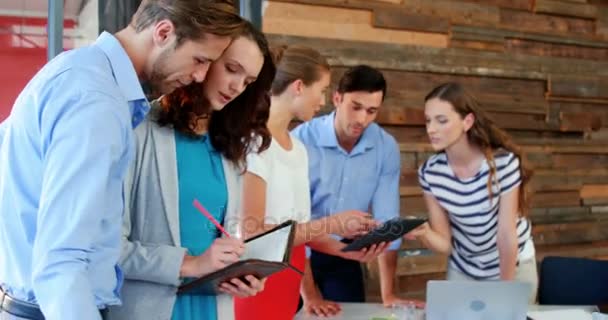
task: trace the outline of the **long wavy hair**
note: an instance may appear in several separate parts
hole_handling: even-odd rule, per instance
[[[169,125],[179,132],[191,136],[197,136],[195,131],[197,119],[209,117],[208,132],[213,147],[217,150],[227,159],[243,170],[246,170],[246,156],[249,151],[254,149],[258,152],[267,149],[271,141],[271,136],[266,124],[269,116],[270,100],[269,94],[276,70],[270,51],[268,43],[264,35],[251,24],[247,22],[241,35],[254,41],[262,52],[264,59],[263,65],[257,79],[253,82],[238,96],[219,111],[213,110],[205,97],[200,83],[194,83],[176,90],[170,94],[163,96],[160,101],[162,108],[159,115],[158,122],[163,127]]]
[[[519,146],[515,144],[507,133],[496,125],[481,108],[475,98],[462,87],[459,83],[449,82],[440,85],[432,90],[425,98],[425,102],[431,99],[436,98],[450,103],[458,114],[463,118],[469,114],[473,114],[475,119],[473,125],[467,132],[468,141],[480,149],[483,153],[490,168],[487,184],[491,201],[493,197],[492,185],[496,177],[497,170],[494,158],[495,153],[506,150],[513,153],[520,160],[520,168],[521,184],[519,190],[519,199],[518,208],[521,215],[526,216],[529,209],[529,182],[532,176],[532,172],[527,165],[526,161]]]

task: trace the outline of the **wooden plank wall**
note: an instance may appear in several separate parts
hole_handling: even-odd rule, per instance
[[[608,0],[285,0],[270,0],[266,4],[263,26],[272,43],[303,44],[316,48],[328,57],[333,67],[334,84],[347,67],[362,63],[372,65],[384,71],[389,83],[387,99],[377,121],[398,139],[402,151],[401,202],[403,215],[427,215],[417,183],[416,170],[431,153],[424,130],[423,96],[440,82],[459,81],[472,91],[498,124],[509,131],[524,148],[526,159],[535,169],[533,207],[531,214],[538,261],[548,255],[578,256],[608,258]],[[426,280],[444,278],[446,258],[433,254],[416,242],[405,242],[400,253],[397,285],[404,296],[424,298]],[[368,267],[368,295],[371,300],[379,300],[377,266],[371,263]]]

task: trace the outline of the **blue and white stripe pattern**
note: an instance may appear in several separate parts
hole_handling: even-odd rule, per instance
[[[461,179],[456,176],[448,164],[447,155],[443,152],[430,157],[419,169],[419,181],[424,192],[432,194],[448,214],[452,233],[452,245],[453,249],[450,258],[450,267],[454,268],[475,279],[498,279],[500,274],[497,242],[498,216],[500,196],[519,186],[521,182],[519,159],[512,153],[503,151],[495,154],[496,175],[493,179],[493,195],[491,203],[487,185],[489,172],[489,166],[487,161],[483,161],[479,171],[475,176],[465,179]],[[520,257],[525,243],[531,239],[531,227],[528,220],[520,217],[517,222],[518,242]]]

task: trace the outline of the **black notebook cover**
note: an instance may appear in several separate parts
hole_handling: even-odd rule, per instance
[[[364,248],[370,247],[371,245],[383,242],[390,242],[395,240],[426,222],[428,219],[412,218],[396,218],[387,221],[377,228],[362,236],[357,238],[341,250],[345,252],[350,251],[358,251]]]
[[[289,264],[295,231],[295,222],[291,220],[277,226],[270,230],[246,240],[245,245],[256,240],[264,240],[263,237],[266,237],[279,230],[285,228],[289,229],[284,252],[281,261],[270,261],[254,258],[250,258],[239,261],[226,267],[184,284],[178,288],[178,294],[186,293],[190,294],[211,295],[219,294],[218,288],[220,284],[234,278],[238,278],[246,282],[244,278],[247,275],[252,275],[259,279],[267,277],[286,268],[290,268]],[[267,243],[261,243],[270,250],[279,248],[279,244],[272,242]]]

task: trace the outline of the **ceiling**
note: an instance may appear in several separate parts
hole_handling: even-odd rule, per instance
[[[15,16],[38,17],[47,17],[48,3],[51,0],[0,0],[0,16]],[[77,20],[76,19],[81,9],[88,0],[64,0],[64,18]]]

